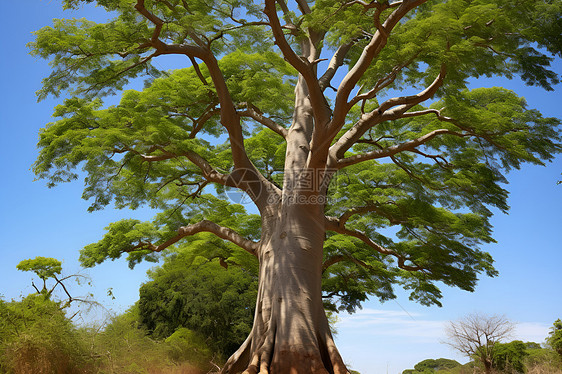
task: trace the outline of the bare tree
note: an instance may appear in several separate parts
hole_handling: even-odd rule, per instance
[[[495,315],[489,316],[478,313],[472,313],[456,321],[451,321],[445,330],[449,340],[445,343],[469,357],[477,357],[483,365],[486,373],[491,373],[493,364],[494,353],[494,349],[497,343],[511,336],[515,328],[515,324],[511,322],[503,315]]]

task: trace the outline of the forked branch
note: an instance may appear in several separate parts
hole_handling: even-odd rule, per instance
[[[364,233],[358,230],[349,229],[345,227],[345,224],[341,224],[340,219],[333,217],[326,217],[326,230],[327,230],[346,235],[357,238],[381,254],[394,256],[397,260],[399,268],[409,271],[421,271],[426,270],[422,267],[417,265],[407,265],[405,261],[412,261],[391,249],[385,248],[372,240]]]
[[[427,0],[405,0],[393,4],[385,3],[379,5],[374,5],[376,9],[375,25],[378,31],[373,35],[368,45],[364,48],[360,57],[344,78],[339,86],[335,101],[333,117],[329,132],[331,137],[335,136],[343,126],[345,122],[345,118],[350,108],[348,102],[350,94],[356,86],[358,82],[372,62],[379,54],[387,42],[388,36],[393,29],[408,12],[427,1]],[[378,17],[383,11],[391,7],[397,7],[387,18],[382,24]],[[370,3],[377,4],[375,1]]]
[[[363,114],[360,120],[355,124],[332,146],[330,151],[336,160],[341,160],[343,156],[352,146],[356,144],[367,131],[374,126],[384,121],[390,120],[394,120],[411,116],[427,114],[428,112],[406,114],[406,111],[426,100],[434,96],[443,83],[446,73],[446,67],[443,63],[440,68],[440,72],[433,82],[425,89],[416,95],[397,97],[387,100],[376,109],[367,114]],[[440,115],[439,111],[435,111],[441,121],[449,121],[451,120]]]
[[[251,118],[275,132],[284,138],[286,138],[288,131],[286,128],[269,118],[263,115],[263,113],[256,107],[250,103],[242,103],[239,105],[245,109],[240,111],[239,110],[239,115],[243,117],[247,117]]]
[[[416,139],[410,141],[385,148],[376,150],[370,152],[354,155],[337,161],[336,167],[340,169],[361,162],[376,159],[387,157],[391,157],[401,152],[408,151],[416,151],[418,147],[428,142],[432,139],[439,135],[447,134],[459,137],[465,137],[473,135],[469,133],[463,133],[447,129],[437,129]]]
[[[314,44],[319,42],[319,34],[310,29],[309,42],[310,56],[298,56],[292,48],[286,38],[277,13],[275,0],[266,0],[264,12],[268,17],[275,42],[290,65],[296,69],[306,82],[310,103],[314,112],[315,120],[317,124],[314,131],[318,131],[321,126],[325,126],[330,121],[330,111],[328,107],[327,102],[319,83],[315,69],[316,54],[320,52]],[[305,13],[308,8],[305,1],[299,3]]]

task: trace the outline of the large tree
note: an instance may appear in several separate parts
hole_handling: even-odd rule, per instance
[[[131,265],[143,260],[154,260],[164,248],[188,246],[204,250],[210,241],[218,250],[206,254],[229,264],[238,262],[237,247],[259,260],[259,287],[253,328],[247,340],[225,365],[223,373],[310,373],[343,373],[348,372],[333,342],[322,304],[351,311],[371,294],[383,300],[394,297],[393,283],[412,291],[411,298],[426,304],[439,304],[439,283],[473,291],[479,274],[496,275],[491,256],[480,250],[480,244],[492,242],[490,220],[492,208],[507,211],[504,173],[526,162],[540,164],[560,151],[559,121],[528,108],[524,99],[503,88],[476,88],[479,77],[502,76],[551,89],[559,77],[549,66],[553,58],[562,54],[561,1],[463,0],[342,1],[228,0],[64,0],[64,7],[73,8],[95,1],[113,18],[102,24],[83,19],[55,20],[53,26],[38,30],[32,53],[49,59],[53,69],[38,97],[69,95],[55,110],[56,120],[41,132],[35,172],[53,184],[78,178],[77,167],[86,172],[84,198],[92,200],[92,211],[112,203],[119,208],[135,208],[144,203],[161,211],[151,223],[128,219],[111,224],[104,238],[82,250],[81,259],[86,267],[127,254]],[[237,189],[253,202],[255,215],[229,200]],[[175,64],[185,61],[185,69],[162,71],[171,54]],[[121,91],[120,101],[112,106],[102,100]],[[140,77],[146,76],[144,90],[134,90]]]

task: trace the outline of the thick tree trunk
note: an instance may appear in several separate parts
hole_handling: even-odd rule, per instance
[[[320,373],[343,374],[348,372],[335,346],[323,307],[321,291],[322,250],[325,231],[323,217],[319,217],[320,207],[303,204],[288,204],[285,201],[284,208],[273,214],[269,224],[264,225],[263,244],[259,251],[260,271],[260,278],[256,311],[254,325],[249,337],[236,353],[229,360],[221,372],[231,374],[244,372],[250,374]]]

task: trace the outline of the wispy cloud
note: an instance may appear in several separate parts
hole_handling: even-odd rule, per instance
[[[540,343],[544,342],[549,332],[549,326],[543,323],[527,322],[517,323],[514,335],[514,339],[525,341],[531,341],[535,342]]]
[[[406,337],[412,339],[436,342],[446,340],[445,332],[445,328],[449,321],[445,320],[431,320],[422,314],[416,313],[410,313],[398,310],[394,311],[373,309],[362,309],[351,315],[339,315],[340,320],[337,325],[338,329],[358,332],[364,335],[391,337]],[[512,339],[542,343],[548,335],[549,327],[543,323],[529,322],[519,322],[516,326]]]
[[[422,315],[400,311],[389,311],[373,309],[363,309],[352,315],[340,316],[340,321],[337,327],[343,329],[360,331],[364,334],[386,336],[386,337],[393,336],[399,337],[420,338],[431,340],[440,340],[443,336],[443,331],[446,321],[436,321],[424,319]]]

